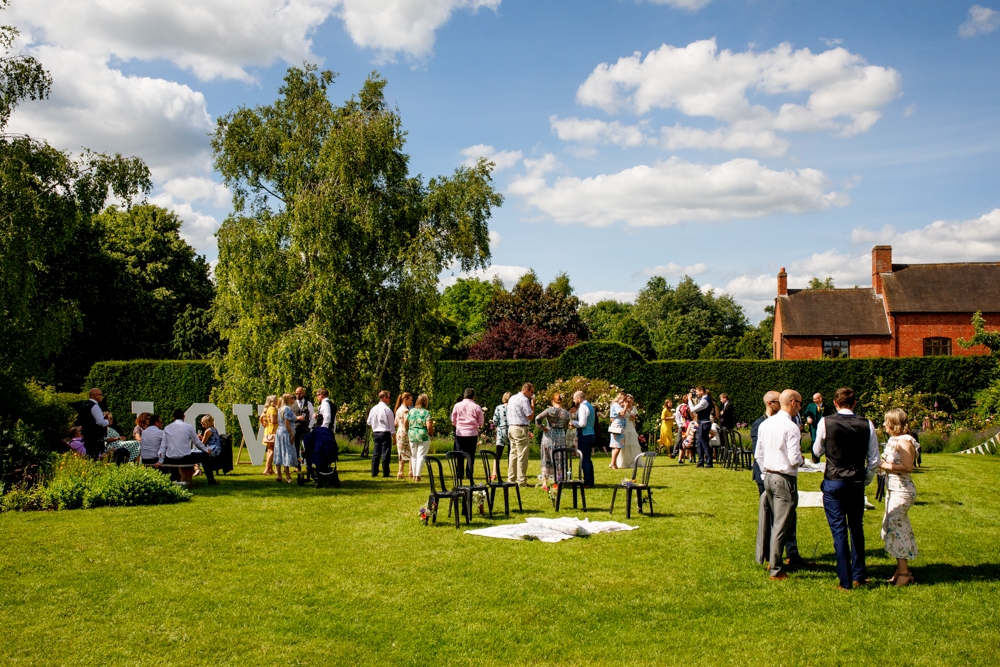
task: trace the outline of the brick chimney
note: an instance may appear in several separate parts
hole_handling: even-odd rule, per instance
[[[876,294],[883,295],[883,287],[882,280],[879,274],[886,273],[892,273],[892,251],[891,246],[874,246],[871,254],[872,260],[872,286]]]
[[[787,274],[784,267],[782,267],[779,272],[777,278],[777,292],[778,296],[785,296],[788,294],[787,279]]]

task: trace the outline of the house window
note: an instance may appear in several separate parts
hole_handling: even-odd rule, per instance
[[[925,338],[923,342],[924,346],[924,356],[951,356],[952,352],[952,342],[950,338],[934,337],[932,338]]]
[[[828,358],[850,358],[849,345],[849,340],[823,340],[823,357]]]

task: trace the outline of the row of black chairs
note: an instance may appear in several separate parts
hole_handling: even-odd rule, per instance
[[[742,438],[742,434],[738,431],[719,426],[718,431],[719,444],[713,447],[713,458],[722,466],[729,469],[742,470],[751,470],[753,463],[753,450],[745,447]]]
[[[434,455],[425,457],[430,488],[428,502],[433,524],[437,519],[437,511],[441,506],[441,501],[447,501],[449,517],[454,516],[456,529],[460,527],[460,511],[467,524],[471,523],[474,495],[478,492],[484,493],[490,518],[493,517],[497,491],[503,491],[505,516],[510,514],[509,492],[512,487],[517,495],[518,510],[523,512],[519,487],[516,483],[503,480],[499,459],[494,451],[480,450],[479,454],[484,474],[485,483],[475,483],[472,456],[459,450],[447,452],[445,458],[449,468],[451,480],[450,488],[446,480],[443,461]],[[578,492],[583,512],[587,511],[585,486],[581,475],[578,450],[564,447],[553,449],[553,465],[555,470],[557,489],[554,506],[556,511],[560,510],[562,493],[567,488],[573,491],[573,508],[578,509],[577,496]],[[645,452],[635,459],[631,478],[615,486],[610,510],[612,514],[618,489],[626,490],[626,517],[631,518],[632,496],[635,492],[639,512],[643,513],[643,494],[645,490],[650,516],[654,509],[649,481],[656,452]],[[491,479],[495,470],[497,475],[495,480]]]

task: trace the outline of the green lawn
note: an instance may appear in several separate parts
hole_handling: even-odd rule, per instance
[[[344,487],[337,491],[279,485],[253,468],[241,467],[215,487],[198,486],[193,501],[181,505],[1,515],[0,665],[331,665],[636,664],[885,665],[996,664],[1000,645],[1000,500],[996,491],[1000,458],[929,455],[915,480],[920,495],[911,515],[922,556],[913,565],[919,585],[901,590],[882,584],[849,593],[835,590],[831,537],[820,508],[799,511],[799,544],[805,557],[818,545],[816,569],[794,574],[787,582],[770,582],[753,558],[757,498],[749,473],[678,466],[662,458],[654,473],[656,517],[632,516],[639,530],[551,544],[468,537],[443,520],[437,527],[421,527],[416,512],[426,498],[426,486],[368,477],[367,463],[350,454],[342,463]],[[873,579],[884,580],[894,569],[878,538],[881,508],[867,514],[868,561]],[[603,455],[596,460],[600,487],[590,492],[591,518],[606,519],[611,492],[607,485],[622,478]],[[529,488],[524,495],[528,516],[554,515],[545,493]],[[802,490],[818,490],[820,475],[802,475]]]

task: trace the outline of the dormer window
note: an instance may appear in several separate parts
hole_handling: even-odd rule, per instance
[[[923,356],[951,356],[952,352],[952,341],[950,338],[938,337],[923,338]]]

